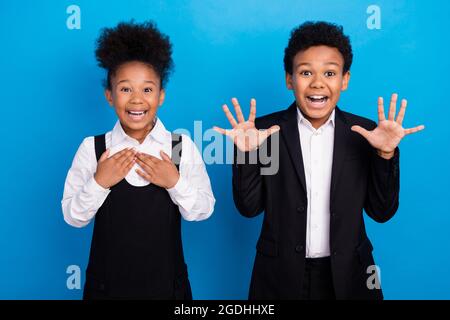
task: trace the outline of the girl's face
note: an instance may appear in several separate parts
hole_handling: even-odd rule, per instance
[[[111,78],[111,90],[105,90],[105,96],[110,105],[114,107],[115,111],[126,134],[142,143],[146,136],[152,130],[157,109],[164,103],[165,93],[161,86],[160,77],[151,66],[137,61],[133,61],[125,63],[119,67]]]

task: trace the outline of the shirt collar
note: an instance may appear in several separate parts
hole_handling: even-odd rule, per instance
[[[303,123],[312,128],[313,128],[312,125],[309,120],[306,119],[300,110],[299,106],[298,108],[297,106],[297,116],[298,122],[299,124],[303,122]],[[335,107],[327,120],[321,127],[323,127],[329,124],[331,124],[334,128],[335,124]],[[316,130],[315,128],[314,130]]]
[[[168,137],[170,140],[170,132],[166,130],[166,129],[162,122],[159,118],[156,118],[156,122],[154,126],[144,140],[143,144],[149,140],[147,139],[153,139],[158,142],[162,144],[167,142]],[[139,144],[137,140],[127,135],[123,129],[121,124],[119,120],[118,120],[115,125],[112,131],[111,141],[112,145],[116,145],[120,144],[124,142],[131,142],[137,145]]]

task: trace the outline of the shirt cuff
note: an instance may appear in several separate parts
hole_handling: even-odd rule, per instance
[[[94,177],[93,177],[86,183],[85,187],[85,191],[90,194],[102,194],[106,195],[109,194],[110,190],[111,189],[106,189],[97,183]]]
[[[180,175],[178,181],[174,187],[167,189],[170,197],[174,203],[182,207],[185,211],[189,212],[194,205],[196,200],[190,189],[189,185],[185,179]]]
[[[178,180],[176,184],[171,188],[168,188],[167,191],[168,191],[170,195],[176,196],[185,195],[188,189],[188,185],[185,179],[180,175]]]

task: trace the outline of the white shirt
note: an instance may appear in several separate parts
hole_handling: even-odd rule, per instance
[[[110,192],[110,189],[106,189],[99,185],[94,178],[97,166],[97,161],[95,152],[94,137],[92,136],[84,139],[77,152],[66,178],[62,203],[62,209],[65,221],[75,227],[84,227],[92,220]],[[180,178],[174,187],[167,190],[171,199],[179,208],[184,219],[190,221],[198,221],[206,219],[212,214],[215,203],[215,199],[212,192],[209,178],[201,154],[189,136],[182,135],[182,154],[179,169]],[[158,118],[155,125],[145,139],[142,144],[125,133],[118,120],[112,131],[107,132],[105,136],[106,148],[110,148],[110,156],[126,147],[134,147],[138,151],[152,155],[161,159],[160,150],[162,150],[171,157],[172,149],[171,133],[166,130],[162,122]],[[136,163],[125,178],[129,183],[135,186],[142,186],[150,184],[138,175],[134,170],[140,166]]]
[[[307,210],[306,258],[314,258],[330,256],[330,195],[333,155],[335,116],[335,111],[332,112],[329,118],[320,128],[316,129],[310,124],[297,107],[298,119],[298,126],[306,181],[308,205]]]

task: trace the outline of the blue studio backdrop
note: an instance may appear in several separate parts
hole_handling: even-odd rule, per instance
[[[201,121],[203,131],[214,126],[229,127],[220,106],[235,96],[239,98],[247,115],[250,98],[256,97],[259,116],[286,108],[293,100],[292,92],[286,89],[284,80],[283,53],[291,30],[306,20],[323,20],[341,24],[350,36],[354,50],[354,61],[349,89],[341,95],[340,108],[377,120],[377,98],[380,94],[387,100],[393,91],[409,101],[404,126],[409,127],[425,123],[425,131],[405,138],[401,144],[401,189],[399,210],[392,220],[384,224],[377,224],[366,218],[369,236],[373,242],[375,259],[381,270],[381,282],[387,299],[450,299],[449,242],[450,211],[448,207],[450,172],[448,167],[450,132],[447,128],[450,111],[448,104],[450,66],[448,32],[449,1],[364,0],[346,1],[324,0],[269,1],[231,0],[208,1],[98,0],[0,1],[1,139],[0,224],[0,299],[81,299],[93,225],[80,229],[71,227],[64,222],[61,207],[64,180],[76,151],[83,138],[111,130],[116,120],[114,112],[104,99],[102,83],[105,73],[97,66],[94,55],[95,41],[101,28],[114,26],[121,21],[155,21],[162,32],[168,34],[173,43],[175,70],[168,83],[166,100],[158,114],[168,129],[185,128],[194,134],[194,121]],[[195,299],[246,299],[262,216],[252,219],[242,218],[233,205],[231,183],[231,165],[210,163],[207,168],[217,202],[211,219],[196,223],[183,221],[184,249]]]

